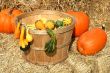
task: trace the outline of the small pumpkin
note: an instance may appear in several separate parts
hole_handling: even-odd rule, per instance
[[[63,21],[63,25],[66,26],[71,24],[72,20],[71,18],[67,17],[68,18],[64,18]]]
[[[45,25],[44,24],[41,20],[37,20],[35,23],[35,25],[36,29],[43,30],[45,29]]]
[[[59,20],[57,20],[55,24],[56,27],[60,27],[63,26],[63,21]]]
[[[5,33],[14,33],[15,29],[16,29],[16,25],[15,20],[16,16],[20,15],[21,13],[22,15],[22,11],[17,9],[3,9],[5,10],[1,10],[0,15],[0,27],[3,27],[1,28],[0,28],[0,32]]]
[[[48,29],[54,29],[55,25],[54,27],[55,23],[53,20],[49,20],[45,23],[45,27]]]
[[[73,31],[74,31],[73,35],[77,37],[78,37],[82,34],[88,30],[90,21],[89,17],[86,13],[82,12],[68,11],[67,13],[71,15],[75,18],[75,27]]]
[[[80,53],[84,55],[93,55],[97,53],[103,49],[106,44],[107,40],[107,36],[105,32],[105,31],[100,28],[95,28],[91,29],[91,30],[84,33],[80,36],[77,42],[77,48]]]

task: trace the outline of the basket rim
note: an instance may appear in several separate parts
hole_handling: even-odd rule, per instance
[[[65,15],[72,18],[72,22],[71,25],[65,26],[61,27],[63,28],[58,28],[52,31],[55,33],[63,33],[68,31],[73,30],[75,23],[75,17],[66,13],[55,10],[42,10],[38,9],[36,10],[31,12],[27,12],[20,15],[16,17],[16,22],[17,24],[20,20],[21,19],[27,17],[27,15],[33,15],[34,12],[34,15],[36,11],[39,12],[37,11],[41,12],[45,11],[48,15],[48,13],[51,14],[53,13],[51,12],[57,12]],[[30,33],[33,34],[38,34],[43,35],[47,34],[47,31],[45,30],[30,30]],[[65,30],[67,31],[62,31]]]

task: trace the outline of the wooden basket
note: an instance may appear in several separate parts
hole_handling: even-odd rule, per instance
[[[38,18],[43,17],[49,19],[55,20],[66,17],[71,17],[72,19],[72,24],[68,26],[62,27],[64,28],[59,28],[56,30],[53,31],[56,33],[57,43],[57,48],[56,52],[51,55],[51,56],[46,54],[45,51],[45,44],[48,40],[49,41],[50,38],[46,31],[47,30],[30,30],[31,35],[32,34],[34,41],[33,39],[33,44],[31,45],[30,50],[23,53],[24,57],[26,60],[31,62],[31,63],[43,65],[54,64],[64,60],[68,57],[68,53],[69,45],[71,41],[71,37],[73,32],[74,24],[74,18],[69,15],[62,12],[55,11],[45,10],[39,10],[29,13],[27,13],[23,14],[18,17],[18,21],[20,21],[24,24],[31,24],[35,23],[35,22]]]

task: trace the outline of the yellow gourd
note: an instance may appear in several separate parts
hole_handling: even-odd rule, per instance
[[[26,46],[27,44],[28,46],[28,42],[24,39],[25,34],[24,36],[25,32],[25,28],[23,26],[21,29],[20,39],[19,43],[20,47],[25,48]]]
[[[48,20],[45,25],[46,28],[49,29],[53,29],[55,24],[53,20]]]
[[[45,29],[45,26],[41,20],[37,20],[35,23],[35,27],[38,29],[43,30]]]
[[[44,18],[39,19],[45,24],[47,21],[47,20],[48,19]]]
[[[26,32],[26,40],[27,42],[31,42],[33,40],[32,36],[29,32],[29,29],[27,29]]]
[[[63,25],[66,26],[71,24],[72,20],[71,18],[67,17],[68,18],[64,18],[63,21]]]

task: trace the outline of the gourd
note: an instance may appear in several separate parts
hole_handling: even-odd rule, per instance
[[[21,33],[20,28],[21,23],[19,21],[18,23],[14,33],[14,37],[17,39],[19,39],[20,35],[20,31]]]
[[[107,40],[107,35],[104,30],[103,30],[100,28],[95,28],[91,29],[91,30],[84,33],[80,36],[77,42],[77,48],[80,53],[84,55],[93,55],[97,53],[103,49],[106,44]]]
[[[29,33],[29,29],[26,29],[26,41],[30,43],[30,41],[31,43],[33,39],[31,34]]]
[[[48,29],[54,29],[55,22],[53,20],[49,20],[45,23],[45,27]]]
[[[75,27],[73,31],[74,33],[72,34],[76,37],[79,37],[81,35],[85,32],[88,31],[90,21],[89,17],[86,13],[82,12],[68,11],[69,12],[65,12],[71,15],[75,18]]]
[[[60,27],[63,26],[63,21],[59,20],[57,20],[55,24],[56,27]]]
[[[38,20],[35,22],[35,25],[36,29],[44,30],[45,28],[45,26],[43,22],[44,21]]]
[[[30,47],[30,45],[28,45],[28,43],[24,37],[25,37],[25,28],[23,26],[21,29],[20,39],[19,44],[21,50],[23,51],[27,51]]]
[[[67,17],[68,18],[64,18],[63,21],[63,25],[66,26],[71,24],[72,20],[71,18]]]

